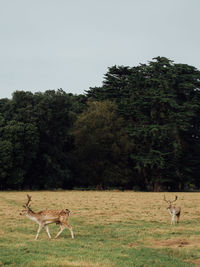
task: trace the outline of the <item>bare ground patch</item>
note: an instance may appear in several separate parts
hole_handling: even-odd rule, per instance
[[[190,259],[192,260],[188,260],[184,261],[187,262],[193,264],[197,266],[200,266],[200,259]]]
[[[130,247],[138,247],[139,245],[139,244],[135,242],[132,242],[127,245]]]
[[[152,248],[160,248],[164,247],[173,248],[181,248],[185,247],[190,248],[196,247],[194,248],[200,248],[200,238],[184,239],[186,238],[175,238],[173,239],[163,240],[153,239],[149,239],[144,242],[145,245]]]

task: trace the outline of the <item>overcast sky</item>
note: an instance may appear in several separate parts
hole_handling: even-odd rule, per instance
[[[109,67],[115,65],[136,66],[140,63],[147,63],[155,56],[164,56],[178,63],[185,63],[200,69],[200,0],[0,0],[0,98],[10,97],[15,90],[22,90],[35,92],[61,88],[68,93],[81,94],[90,87],[101,86],[103,78]]]

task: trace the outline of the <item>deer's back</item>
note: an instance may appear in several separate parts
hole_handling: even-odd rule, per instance
[[[68,220],[69,213],[65,210],[43,210],[45,211],[41,211],[37,213],[36,214],[36,215],[40,220],[45,222],[50,223],[51,220],[51,223],[60,223],[63,218],[65,218],[65,220]]]

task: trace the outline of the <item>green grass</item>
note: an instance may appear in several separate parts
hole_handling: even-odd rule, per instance
[[[70,201],[70,207],[74,207],[70,221],[74,231],[75,239],[71,239],[70,233],[67,229],[62,233],[58,239],[53,239],[49,240],[46,233],[43,229],[37,241],[34,240],[38,225],[27,218],[22,218],[19,216],[21,201],[26,197],[26,193],[20,192],[0,193],[0,221],[1,225],[0,232],[0,266],[103,266],[118,266],[163,267],[178,266],[183,267],[196,266],[200,266],[200,227],[194,218],[183,220],[180,225],[172,226],[169,223],[169,216],[165,215],[166,209],[164,209],[159,218],[153,218],[146,219],[145,215],[140,218],[136,219],[126,216],[127,209],[124,214],[120,212],[115,218],[116,212],[112,213],[113,202],[118,207],[118,198],[124,196],[127,200],[127,206],[131,192],[127,192],[122,196],[120,192],[111,193],[113,192],[92,192],[98,196],[98,202],[100,207],[111,194],[114,199],[106,204],[109,213],[99,215],[103,208],[98,210],[96,205],[91,191],[86,208],[83,201],[82,206],[75,204],[80,198],[85,199],[88,197],[81,192],[67,192],[68,198],[72,197]],[[57,199],[59,208],[63,202],[63,195],[59,192],[47,192],[48,201],[44,200],[44,194],[41,192],[34,193],[38,195],[33,202],[32,208],[38,211],[40,204],[49,209],[52,205],[49,201],[51,197]],[[55,225],[50,225],[50,230],[52,237],[55,237],[59,227]],[[139,195],[134,196],[139,200]],[[146,198],[145,192],[143,196],[141,197]],[[142,215],[143,209],[140,210]],[[135,213],[133,216],[138,217]],[[164,218],[162,222],[162,215]]]
[[[36,227],[31,227],[31,229],[26,227],[21,228],[17,227],[12,229],[10,233],[10,237],[1,237],[0,242],[0,246],[1,264],[19,266],[59,266],[63,263],[63,266],[75,266],[76,262],[78,267],[84,263],[93,266],[96,264],[100,266],[193,266],[191,264],[184,262],[188,257],[188,253],[173,253],[173,249],[154,249],[144,246],[142,243],[143,238],[147,238],[148,236],[147,232],[142,234],[137,231],[142,231],[149,226],[141,225],[140,229],[134,225],[114,224],[110,226],[98,225],[91,226],[83,225],[77,225],[74,230],[77,235],[73,241],[68,234],[66,238],[66,233],[56,240],[49,240],[45,232],[41,233],[40,237],[38,241],[30,240],[30,237],[34,239],[33,232],[36,232]],[[27,234],[27,239],[16,238],[16,237],[12,238],[11,234],[15,232]],[[56,231],[55,227],[50,228],[53,235]],[[194,255],[189,255],[195,258],[195,253]]]

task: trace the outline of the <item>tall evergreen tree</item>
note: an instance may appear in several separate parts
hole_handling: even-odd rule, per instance
[[[98,100],[106,99],[117,102],[120,114],[126,119],[126,128],[130,135],[134,144],[134,153],[130,154],[133,160],[133,165],[138,171],[138,177],[140,177],[140,185],[142,189],[151,189],[158,190],[164,186],[172,190],[182,189],[188,182],[188,173],[187,169],[192,169],[185,160],[187,152],[191,151],[191,148],[194,144],[194,132],[200,125],[193,127],[193,123],[196,119],[199,111],[199,103],[200,72],[194,67],[183,64],[176,64],[164,57],[158,57],[147,64],[142,64],[136,67],[131,68],[125,67],[111,67],[105,77],[102,88],[92,88],[88,93],[88,97]],[[186,142],[189,135],[191,143]]]

